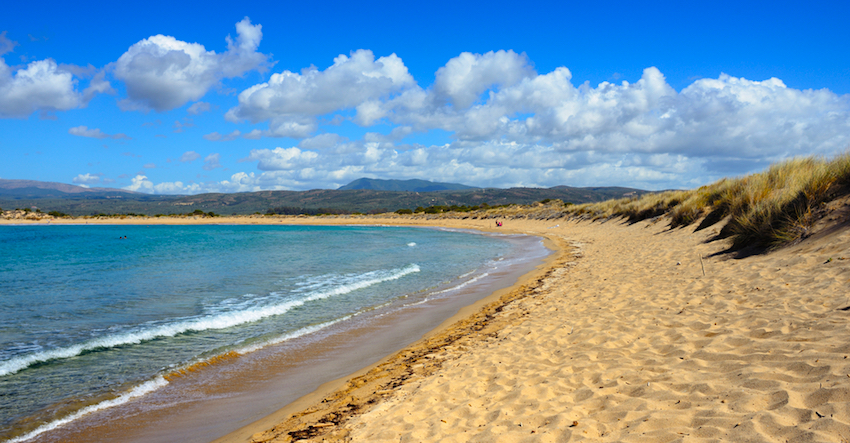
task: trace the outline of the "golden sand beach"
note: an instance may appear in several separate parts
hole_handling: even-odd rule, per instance
[[[386,217],[221,219],[225,223],[356,223],[459,227],[541,235],[556,252],[546,264],[517,284],[465,310],[416,343],[349,378],[335,381],[268,417],[216,441],[227,442],[347,441],[360,442],[427,442],[608,441],[663,442],[681,441],[850,442],[850,232],[846,213],[841,213],[811,238],[775,251],[747,256],[729,253],[727,240],[714,240],[721,224],[695,232],[696,224],[672,230],[664,217],[630,224],[621,219],[598,221],[508,219],[500,229],[489,219]]]
[[[850,441],[850,231],[844,228],[828,229],[802,242],[777,251],[744,257],[728,253],[726,240],[711,241],[721,226],[695,232],[693,226],[672,230],[663,219],[629,224],[620,219],[596,222],[561,220],[507,220],[502,230],[546,236],[559,251],[535,277],[488,301],[489,305],[452,320],[446,327],[356,376],[327,387],[270,417],[218,441],[222,442],[335,441],[371,442],[376,441],[629,441],[652,442],[689,441]],[[371,218],[369,223],[434,225],[494,230],[493,220]]]

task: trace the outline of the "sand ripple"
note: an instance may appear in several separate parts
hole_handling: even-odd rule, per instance
[[[562,222],[553,230],[538,222],[513,222],[507,227],[557,236],[579,248],[581,257],[571,266],[558,267],[533,295],[509,305],[503,313],[517,319],[484,341],[453,346],[441,357],[447,359],[437,372],[402,385],[394,395],[347,423],[352,441],[520,442],[525,441],[620,441],[631,442],[720,441],[759,442],[799,441],[848,442],[850,436],[850,312],[840,309],[849,306],[850,260],[837,260],[850,255],[850,234],[845,231],[774,253],[740,259],[712,255],[726,246],[720,242],[706,243],[712,229],[694,233],[691,228],[669,232],[662,224],[580,223]]]

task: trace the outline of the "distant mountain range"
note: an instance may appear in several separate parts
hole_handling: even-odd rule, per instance
[[[138,197],[146,195],[141,193],[113,188],[90,188],[62,183],[50,182],[45,182],[30,180],[12,180],[0,179],[0,198],[11,198],[15,199],[26,198],[66,198],[74,196],[81,198],[102,198],[119,196]]]
[[[86,188],[72,185],[24,180],[0,180],[0,209],[35,208],[44,212],[57,211],[73,215],[118,214],[183,214],[198,210],[226,215],[259,213],[300,214],[369,212],[374,213],[439,205],[443,206],[523,204],[528,204],[545,199],[557,199],[577,204],[645,194],[649,191],[618,187],[579,188],[564,186],[548,188],[477,188],[456,184],[431,182],[423,180],[393,180],[359,179],[337,190],[283,191],[262,191],[246,193],[213,193],[194,195],[153,195],[110,188]]]
[[[452,190],[477,189],[479,188],[459,184],[432,182],[425,180],[412,179],[408,180],[387,180],[368,178],[361,178],[337,189],[339,190],[354,190],[365,189],[370,190],[393,191],[424,192],[428,192]]]

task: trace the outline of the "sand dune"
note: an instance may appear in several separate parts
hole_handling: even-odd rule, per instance
[[[665,223],[579,222],[512,221],[505,228],[546,235],[558,243],[570,245],[545,278],[522,289],[525,293],[496,312],[491,322],[500,326],[462,337],[446,346],[428,348],[419,359],[408,359],[409,375],[399,386],[379,392],[378,401],[366,401],[381,386],[377,369],[347,386],[360,385],[367,389],[345,391],[346,401],[364,404],[330,416],[321,403],[296,419],[254,436],[254,441],[289,441],[290,432],[317,424],[312,438],[361,442],[454,441],[508,442],[529,441],[623,441],[646,442],[695,441],[835,442],[850,441],[850,310],[850,246],[850,232],[843,230],[772,253],[740,258],[721,253],[728,245],[722,241],[706,242],[717,230],[668,229]],[[486,227],[493,221],[466,220],[439,223]],[[403,359],[390,360],[386,365],[403,364]],[[430,372],[420,369],[433,361]]]

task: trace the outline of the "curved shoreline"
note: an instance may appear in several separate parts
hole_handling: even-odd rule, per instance
[[[273,223],[260,223],[269,225],[282,224],[293,224],[350,225],[399,226],[438,228],[446,228],[452,230],[472,231],[471,233],[483,234],[480,229],[473,229],[467,224],[449,226],[445,223],[433,224],[416,223],[412,224],[408,223],[393,223],[394,220],[379,219],[371,218],[360,223],[352,223],[352,220],[314,220],[319,223],[304,223],[303,218],[291,218],[284,220],[265,220]],[[445,329],[447,325],[459,317],[456,313],[450,320],[442,322],[440,326],[433,330],[426,332],[424,336],[429,336],[434,334],[436,330]],[[258,224],[253,220],[241,217],[234,220],[224,220],[228,224]],[[134,220],[138,222],[133,224],[171,224],[164,220]],[[328,382],[321,386],[317,392],[322,390],[329,386],[333,386],[336,381],[338,384],[352,376],[349,375],[340,379]],[[386,360],[390,356],[384,356],[381,360],[369,367],[375,366]],[[495,231],[492,233],[505,234],[511,233],[503,230]],[[481,300],[474,305],[479,306],[484,302]],[[484,300],[490,299],[494,294],[490,294]],[[360,373],[369,368],[368,367],[356,372]],[[25,223],[25,225],[35,225],[36,223]],[[478,290],[480,294],[486,294],[486,292]],[[546,257],[552,257],[553,254],[549,253]],[[207,224],[198,222],[191,224]],[[415,343],[423,339],[415,339]],[[215,417],[207,417],[212,421]],[[539,261],[539,258],[535,258],[534,261]],[[464,312],[470,309],[465,307]],[[40,225],[46,225],[43,223],[38,223]],[[67,223],[70,224],[80,224],[78,223]],[[116,223],[119,224],[129,224],[127,223]],[[98,435],[96,430],[94,435]]]
[[[290,224],[367,224],[439,226],[539,235],[557,243],[560,252],[514,289],[526,294],[502,291],[466,309],[411,346],[347,377],[338,379],[269,416],[217,441],[222,442],[286,442],[298,439],[395,443],[401,441],[650,441],[850,441],[850,299],[846,291],[850,269],[850,218],[846,209],[815,227],[812,237],[767,254],[729,254],[729,241],[717,237],[722,225],[671,227],[666,218],[629,222],[625,219],[579,220],[548,214],[501,214],[506,226],[495,229],[493,220],[397,217],[291,218]]]
[[[459,311],[410,345],[346,376],[323,384],[316,390],[300,398],[268,416],[213,441],[213,443],[232,443],[282,441],[291,441],[292,435],[301,438],[320,437],[333,440],[345,439],[349,432],[339,426],[355,416],[363,413],[399,387],[417,378],[429,375],[441,367],[442,363],[435,355],[463,340],[476,340],[492,335],[512,317],[524,314],[512,313],[506,317],[502,314],[510,304],[530,295],[556,267],[572,259],[569,246],[560,237],[505,228],[493,228],[490,221],[480,220],[476,223],[455,219],[442,219],[430,221],[371,218],[367,220],[315,220],[315,224],[355,224],[432,227],[472,230],[496,233],[532,235],[542,238],[545,246],[552,251],[538,266],[518,279],[513,285],[496,291]],[[292,224],[302,224],[302,219]]]

